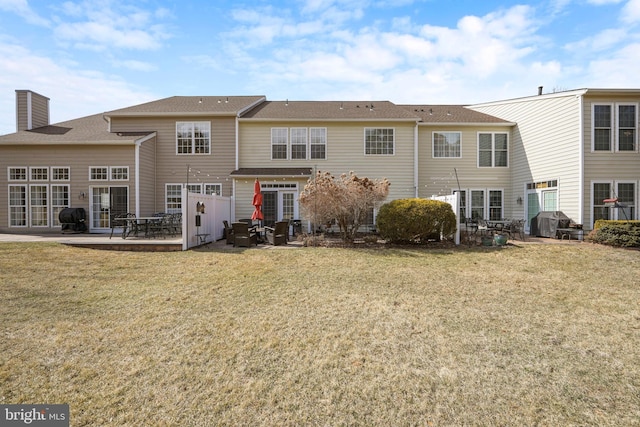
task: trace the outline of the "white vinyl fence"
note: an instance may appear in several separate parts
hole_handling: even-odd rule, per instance
[[[182,205],[182,224],[183,250],[206,243],[222,239],[224,228],[223,220],[226,220],[230,222],[232,201],[231,197],[226,197],[193,193],[188,192],[186,188],[182,189],[182,199],[184,202]]]
[[[460,244],[460,222],[458,216],[459,216],[460,194],[456,193],[452,195],[440,196],[432,196],[431,199],[436,200],[447,203],[451,205],[456,217],[456,223],[455,242],[456,246]]]

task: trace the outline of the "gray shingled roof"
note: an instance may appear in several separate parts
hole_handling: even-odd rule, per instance
[[[9,145],[70,144],[84,145],[89,144],[132,144],[142,137],[153,133],[153,131],[141,132],[112,133],[108,132],[108,124],[104,119],[101,113],[89,116],[42,127],[0,136],[0,145]]]
[[[415,121],[418,117],[407,110],[388,101],[268,101],[261,104],[244,114],[240,119],[266,120],[264,121],[277,120],[350,120],[400,121]]]
[[[505,120],[467,108],[463,105],[400,105],[409,112],[418,116],[423,124],[428,124],[432,123],[437,124],[446,124],[448,123],[455,124],[512,124]]]
[[[256,104],[265,99],[265,96],[175,96],[129,107],[110,111],[104,114],[108,116],[151,116],[174,115],[235,115]]]
[[[259,177],[272,176],[285,177],[283,176],[292,177],[307,177],[312,175],[312,168],[306,167],[292,168],[241,168],[231,172],[230,176],[243,177]]]

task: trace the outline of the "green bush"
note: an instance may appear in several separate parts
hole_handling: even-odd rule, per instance
[[[416,242],[425,243],[430,240],[440,240],[440,235],[450,236],[456,231],[456,217],[449,203],[425,199],[414,198],[395,200],[382,206],[377,215],[376,225],[381,237],[388,241],[396,243]]]
[[[640,247],[640,221],[610,221],[598,220],[594,226],[594,230],[589,234],[588,239],[593,242],[612,246],[625,247]]]

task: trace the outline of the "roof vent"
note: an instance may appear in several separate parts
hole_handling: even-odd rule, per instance
[[[539,86],[538,89],[538,94],[539,96],[542,95],[543,91],[543,86]]]

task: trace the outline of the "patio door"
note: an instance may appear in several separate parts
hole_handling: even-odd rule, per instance
[[[111,228],[110,219],[115,215],[123,214],[128,212],[128,187],[92,187],[91,192],[90,221],[90,230],[106,230]]]
[[[271,226],[277,221],[295,219],[297,214],[297,191],[288,191],[284,190],[280,191],[263,191],[263,204],[262,208],[264,217],[264,225]]]
[[[526,228],[528,229],[532,219],[534,217],[541,211],[558,211],[557,200],[557,189],[550,189],[548,190],[535,190],[527,192],[527,205],[526,209],[527,215],[527,219]]]

